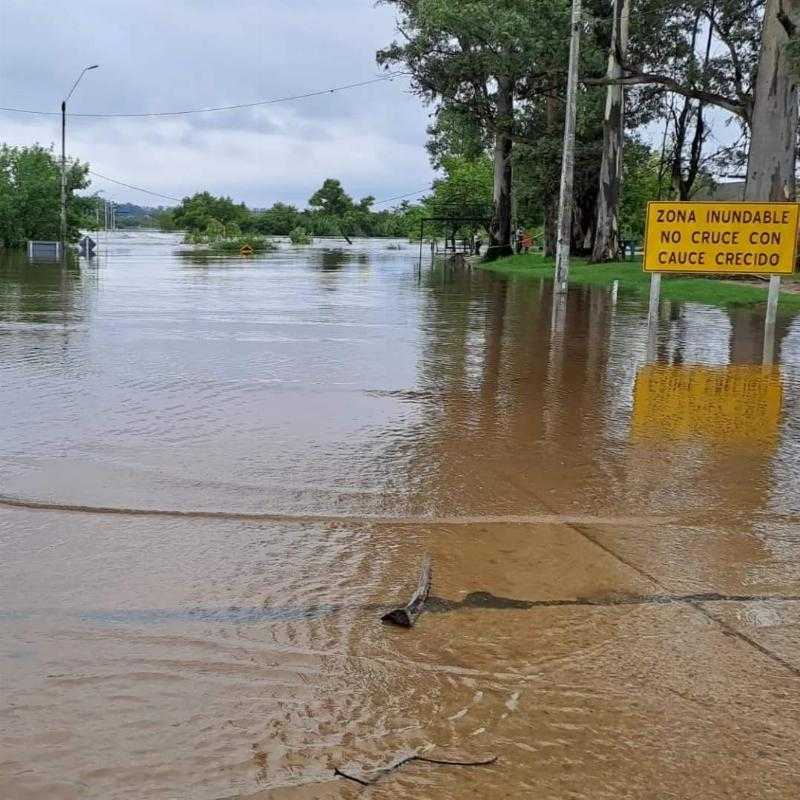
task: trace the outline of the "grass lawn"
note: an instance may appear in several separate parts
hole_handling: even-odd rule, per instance
[[[661,291],[662,298],[677,301],[692,301],[721,307],[738,306],[754,306],[766,303],[768,291],[765,283],[764,288],[744,283],[699,277],[663,275]],[[642,272],[640,260],[599,265],[589,264],[583,259],[574,259],[571,264],[569,280],[574,284],[609,285],[615,280],[619,280],[620,293],[634,293],[645,299],[649,296],[650,275]],[[476,267],[500,274],[536,278],[553,278],[554,261],[538,254],[518,255],[488,263],[479,262]],[[800,311],[800,293],[783,291],[780,298],[779,311]],[[795,275],[784,280],[796,286]]]

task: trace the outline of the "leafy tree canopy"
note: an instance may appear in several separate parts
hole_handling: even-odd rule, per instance
[[[0,246],[10,247],[23,245],[28,239],[54,240],[60,240],[60,163],[51,149],[36,145],[25,147],[11,147],[3,144],[0,148]],[[88,198],[74,198],[74,191],[88,187],[88,165],[77,161],[70,161],[67,166],[68,238],[71,242],[77,240],[88,204]]]
[[[173,221],[176,227],[189,231],[205,231],[212,220],[216,220],[224,225],[235,223],[241,226],[249,224],[251,215],[244,203],[237,204],[229,197],[216,197],[206,191],[183,199],[181,203],[172,213]]]

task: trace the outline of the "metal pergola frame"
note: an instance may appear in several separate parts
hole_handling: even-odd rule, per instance
[[[421,269],[423,253],[423,246],[424,232],[426,223],[437,222],[442,222],[452,224],[452,236],[445,236],[445,243],[450,239],[455,243],[455,236],[458,228],[464,223],[478,223],[488,228],[491,221],[491,217],[479,216],[462,216],[458,215],[450,216],[435,216],[425,217],[420,220],[420,247],[419,264]],[[454,255],[455,253],[455,244],[454,245]]]

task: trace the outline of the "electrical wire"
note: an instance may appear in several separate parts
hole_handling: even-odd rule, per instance
[[[390,202],[416,196],[431,191],[430,187],[428,187],[423,189],[413,192],[405,194],[399,195],[376,201],[374,201],[371,205],[375,206],[384,204]]]
[[[177,197],[164,194],[113,178],[91,169],[88,169],[89,174],[102,179],[121,186],[172,201],[181,202],[182,198]],[[417,196],[430,191],[430,188],[425,188],[417,191],[394,196],[373,202],[373,206],[385,204],[393,201]]]
[[[96,118],[142,118],[180,116],[250,108],[276,104],[326,95],[383,82],[391,81],[395,78],[409,73],[402,71],[397,71],[372,79],[305,93],[244,103],[213,107],[172,111],[123,113],[68,113],[67,117]],[[11,107],[0,107],[0,111],[33,115],[58,116],[62,112],[34,110]]]
[[[181,202],[181,198],[176,197],[163,194],[138,186],[121,181],[102,174],[90,169],[88,172],[92,175],[116,184],[151,195],[165,199]]]

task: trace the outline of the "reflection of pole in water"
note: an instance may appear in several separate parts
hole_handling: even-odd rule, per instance
[[[775,330],[780,288],[780,275],[771,275],[770,282],[768,299],[764,330],[763,359],[763,364],[772,364],[774,359]]]
[[[551,317],[551,354],[552,356],[553,345],[558,344],[559,350],[563,341],[566,318],[567,296],[565,293],[554,291],[553,295]]]
[[[600,344],[603,340],[604,315],[606,292],[604,288],[589,286],[588,350],[586,363],[587,377],[594,375],[603,350]]]
[[[554,284],[553,289],[549,349],[546,370],[546,387],[543,406],[543,415],[544,431],[547,438],[558,436],[557,418],[561,405],[558,389],[563,355],[564,340],[566,324],[567,294],[563,292],[558,292]]]
[[[762,360],[764,365],[771,365],[774,361],[774,351],[775,329],[773,324],[772,329],[765,328],[763,351],[763,355]]]
[[[424,230],[424,219],[420,224],[419,247],[419,253],[418,274],[421,278],[422,267],[423,249],[424,240],[423,242]]]
[[[656,272],[651,275],[650,297],[649,300],[648,323],[647,362],[655,361],[656,355],[659,317],[660,292],[661,284],[661,273]]]

